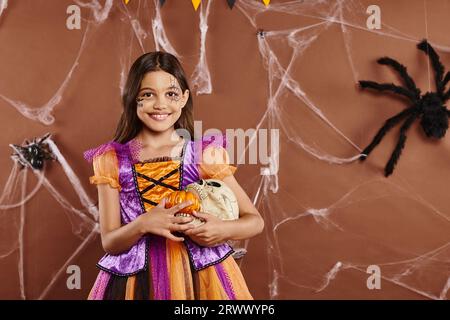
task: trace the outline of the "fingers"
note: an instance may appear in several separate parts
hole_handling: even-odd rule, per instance
[[[188,200],[169,208],[171,209],[167,209],[167,213],[172,214],[174,214],[180,210],[192,204],[193,203],[189,200]]]
[[[190,239],[194,241],[196,243],[202,246],[210,247],[214,247],[219,245],[223,242],[222,241],[215,239],[205,237],[201,237],[193,236],[189,235]]]
[[[196,228],[192,225],[188,224],[173,224],[170,228],[171,231],[187,231],[193,228]]]
[[[192,217],[184,217],[178,216],[180,217],[174,217],[171,221],[173,222],[171,223],[182,224],[187,223],[192,221],[195,219]]]
[[[174,235],[171,232],[167,232],[165,236],[169,239],[175,241],[180,242],[184,241],[184,238],[182,237],[178,237]]]
[[[186,234],[191,235],[197,236],[201,236],[206,235],[206,231],[201,227],[196,227],[191,229],[190,228],[187,232],[186,230]]]
[[[165,208],[165,204],[167,200],[166,197],[164,198],[160,201],[156,207],[161,208]]]
[[[193,215],[206,221],[208,221],[210,217],[210,214],[200,212],[196,211],[193,211]]]

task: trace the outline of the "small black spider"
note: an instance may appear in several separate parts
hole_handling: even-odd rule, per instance
[[[48,144],[44,141],[50,137],[50,133],[48,133],[41,138],[34,138],[32,142],[25,140],[25,144],[21,146],[13,144],[10,144],[10,146],[14,151],[10,158],[18,161],[21,165],[21,169],[31,165],[34,169],[41,170],[43,167],[45,160],[55,160],[56,158],[49,148]]]
[[[266,31],[262,29],[258,29],[256,35],[262,38],[264,38],[266,34]]]
[[[379,83],[371,81],[358,81],[362,89],[370,88],[380,91],[388,91],[405,97],[412,103],[409,107],[396,115],[386,120],[384,125],[377,133],[370,144],[364,149],[359,160],[365,160],[370,153],[381,141],[384,136],[391,128],[404,119],[406,119],[400,129],[400,135],[396,146],[385,168],[385,177],[389,176],[393,171],[398,160],[405,145],[406,137],[406,132],[415,120],[419,117],[421,126],[427,137],[440,139],[444,137],[448,128],[448,117],[450,117],[450,111],[446,108],[445,103],[450,99],[450,90],[445,90],[447,84],[450,80],[450,72],[447,72],[444,77],[444,67],[440,61],[439,57],[427,40],[424,40],[417,45],[418,49],[424,52],[429,56],[435,75],[436,92],[427,92],[423,94],[409,75],[406,67],[395,60],[388,57],[380,58],[377,62],[382,65],[388,65],[398,72],[405,85],[406,86],[398,86],[392,83]]]

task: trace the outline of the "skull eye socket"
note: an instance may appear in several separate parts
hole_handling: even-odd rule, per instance
[[[221,187],[221,184],[217,182],[213,181],[208,181],[207,184],[208,185],[215,187]]]

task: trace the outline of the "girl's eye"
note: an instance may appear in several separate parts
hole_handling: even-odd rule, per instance
[[[153,93],[150,92],[146,92],[148,93],[144,93],[143,96],[148,97]]]
[[[180,98],[179,94],[176,92],[170,91],[172,92],[167,93],[169,94],[169,99],[172,101],[178,101]]]

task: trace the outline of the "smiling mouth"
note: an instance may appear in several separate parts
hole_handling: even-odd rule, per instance
[[[149,113],[148,116],[152,119],[156,121],[162,121],[166,119],[167,119],[170,114],[171,113]]]

